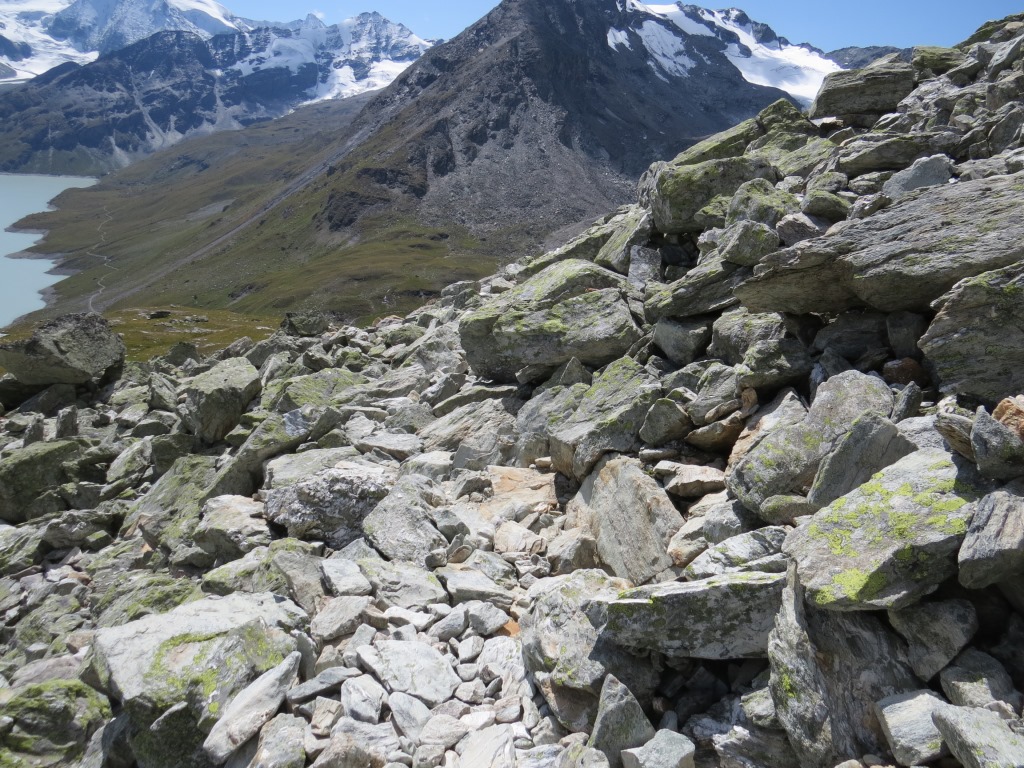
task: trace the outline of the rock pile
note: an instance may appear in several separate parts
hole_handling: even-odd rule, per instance
[[[52,338],[2,353],[13,376],[0,379],[0,604],[0,765],[465,768],[962,766],[1024,765],[1024,396],[1024,249],[1024,25],[1014,19],[991,25],[959,50],[920,49],[909,64],[896,58],[828,79],[808,119],[786,102],[651,169],[640,183],[639,203],[604,219],[572,243],[482,281],[451,285],[434,304],[365,329],[328,327],[321,318],[294,316],[268,341],[240,340],[208,359],[185,344],[145,364],[129,363],[98,319],[70,318]],[[111,356],[85,367],[63,341],[79,328]]]

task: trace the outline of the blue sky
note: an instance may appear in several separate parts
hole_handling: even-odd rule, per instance
[[[737,4],[753,18],[769,24],[780,34],[795,42],[808,42],[827,50],[854,45],[896,45],[902,47],[925,44],[951,45],[967,37],[984,22],[1024,10],[1019,0],[858,0],[854,2],[824,2],[820,0],[737,0]],[[376,10],[392,20],[404,23],[420,36],[431,38],[450,38],[481,17],[497,4],[496,0],[297,0],[219,0],[239,16],[275,20],[288,20],[305,16],[309,12],[318,12],[329,24],[367,10]]]

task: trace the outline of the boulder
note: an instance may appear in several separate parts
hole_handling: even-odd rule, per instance
[[[741,220],[726,229],[720,238],[718,250],[724,261],[741,266],[755,267],[763,257],[777,250],[781,244],[778,234],[768,225],[749,220]]]
[[[1014,766],[1024,764],[1024,738],[1016,732],[996,713],[984,709],[964,707],[948,707],[937,710],[933,715],[934,722],[950,752],[965,768],[989,768],[995,766]]]
[[[579,493],[570,504],[570,512],[576,523],[595,539],[600,560],[614,576],[626,579],[637,585],[645,583],[673,564],[666,551],[671,539],[683,524],[683,519],[659,484],[645,473],[639,461],[624,456],[602,459],[583,483]]]
[[[953,164],[948,156],[939,154],[917,160],[908,168],[898,172],[883,184],[882,193],[894,201],[915,190],[923,188],[937,186],[948,183],[953,173]]]
[[[624,354],[641,337],[622,294],[626,281],[620,275],[589,262],[572,259],[556,263],[512,289],[493,298],[478,309],[463,315],[459,325],[460,339],[470,365],[479,376],[501,382],[516,382],[516,373],[530,366],[553,369],[575,357],[586,365],[602,365]]]
[[[126,349],[121,337],[113,331],[105,319],[98,314],[73,314],[59,317],[34,329],[31,339],[0,344],[0,367],[5,368],[20,384],[42,386],[57,384],[82,384],[103,379],[107,373],[119,368],[124,362]]]
[[[672,582],[636,588],[611,597],[599,596],[592,600],[588,615],[599,631],[601,637],[622,646],[655,650],[672,657],[715,659],[755,658],[764,656],[786,579],[785,573],[730,573],[694,582]]]
[[[1001,269],[985,271],[989,267],[1002,265],[993,262],[997,251],[989,246],[995,242],[983,234],[980,240],[971,242],[971,262],[977,266],[970,272],[978,276],[963,279],[939,300],[938,313],[919,344],[927,363],[936,374],[941,392],[972,396],[993,404],[1014,393],[1024,390],[1024,338],[1021,331],[1024,310],[1019,297],[1024,288],[1024,262]],[[976,212],[979,217],[992,216],[983,223],[999,227],[1000,199],[996,197],[994,211]],[[1024,254],[1017,248],[1000,249],[1008,261],[1019,261]],[[977,350],[984,350],[984,355],[977,354]]]
[[[215,557],[224,561],[237,559],[258,546],[268,546],[272,540],[264,514],[264,504],[248,497],[232,496],[220,496],[207,501],[202,510],[202,518],[194,531],[194,539],[197,545]]]
[[[779,221],[788,215],[800,211],[800,202],[793,194],[776,188],[771,181],[764,178],[757,178],[746,182],[737,189],[731,200],[726,218],[727,227],[732,226],[744,221],[750,221],[764,225],[770,228],[775,228]]]
[[[690,270],[682,277],[668,285],[654,284],[648,286],[644,309],[646,319],[650,322],[656,322],[664,317],[687,318],[720,312],[738,303],[734,293],[734,289],[750,277],[750,270],[725,260],[716,252],[705,257],[698,266]]]
[[[915,88],[915,71],[912,65],[887,57],[863,69],[834,72],[827,75],[808,114],[811,119],[835,116],[869,114],[879,115],[894,111],[899,103]]]
[[[1018,431],[993,418],[982,406],[978,408],[971,433],[971,444],[979,470],[984,476],[999,480],[1013,480],[1024,475],[1024,441]]]
[[[785,550],[795,561],[810,602],[832,610],[857,610],[904,607],[920,600],[957,572],[956,557],[975,511],[973,503],[984,495],[985,488],[972,465],[941,450],[918,450],[873,476],[872,480],[816,513],[809,523],[793,531],[787,538]]]
[[[194,434],[206,443],[216,443],[223,439],[237,424],[243,412],[249,404],[261,391],[262,387],[258,370],[244,358],[231,358],[218,364],[212,369],[193,378],[185,388],[185,402],[183,408],[184,422]]]
[[[623,750],[621,754],[623,768],[694,768],[694,756],[696,749],[694,743],[684,735],[668,729],[661,729],[656,732],[655,736],[640,747]]]
[[[650,198],[654,227],[657,231],[667,234],[698,232],[703,228],[695,220],[695,215],[715,197],[723,195],[731,196],[744,183],[755,178],[775,180],[775,171],[771,164],[760,158],[732,157],[707,160],[693,164],[675,162],[661,166],[654,176]]]
[[[594,378],[594,383],[583,396],[578,408],[550,433],[551,456],[555,468],[565,475],[583,481],[603,454],[612,451],[627,452],[634,446],[647,413],[662,392],[658,381],[645,369],[629,357],[612,362]]]
[[[405,693],[420,699],[430,707],[434,707],[448,700],[462,681],[458,677],[443,656],[432,646],[414,641],[385,640],[372,646],[363,646],[357,650],[360,661],[389,691]]]
[[[736,296],[753,312],[831,313],[865,305],[885,312],[927,310],[930,303],[965,278],[1017,263],[1023,254],[1017,244],[1024,235],[1024,224],[1016,214],[1020,198],[1013,177],[998,177],[938,187],[927,194],[909,196],[885,210],[845,226],[837,233],[806,241],[764,257],[754,271],[754,276],[736,289]],[[972,291],[965,286],[945,300],[950,312],[962,305],[958,319],[938,327],[950,327],[959,320],[961,329],[980,306],[988,306],[1020,271],[1011,274],[990,276],[991,290],[980,280]],[[1012,322],[1013,308],[1005,304],[1006,319]],[[1000,391],[999,398],[1020,388]],[[1014,341],[1005,340],[1007,355]],[[973,339],[964,343],[978,345],[980,340]]]
[[[68,503],[58,490],[63,485],[76,479],[74,469],[76,461],[82,454],[83,446],[75,439],[35,443],[0,459],[0,520],[10,523],[21,523],[50,513],[68,509]]]
[[[914,766],[930,763],[950,754],[941,734],[933,721],[933,715],[949,705],[928,689],[897,695],[883,699],[876,704],[876,713],[892,752],[900,766]]]
[[[655,324],[654,335],[654,343],[664,352],[666,357],[680,367],[690,364],[705,351],[711,339],[711,320],[697,320],[677,321],[663,318]]]
[[[447,547],[448,541],[435,525],[433,510],[442,500],[429,480],[421,476],[411,475],[399,478],[388,494],[373,509],[362,522],[362,531],[373,546],[389,559],[411,562],[420,565],[426,563],[429,555],[434,550]]]
[[[610,768],[622,768],[623,762],[621,754],[623,750],[640,747],[654,738],[656,733],[640,704],[625,685],[612,675],[608,675],[604,680],[599,701],[597,716],[587,746],[603,753],[607,757]]]
[[[972,589],[981,589],[1006,579],[1024,574],[1024,481],[1017,481],[984,496],[977,504],[963,543],[958,555],[960,584]]]
[[[908,659],[918,677],[924,681],[929,681],[952,661],[973,638],[979,627],[977,611],[968,600],[946,600],[933,602],[925,602],[889,612],[889,619],[892,626],[908,643]]]

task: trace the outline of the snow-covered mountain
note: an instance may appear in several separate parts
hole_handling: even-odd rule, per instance
[[[384,87],[432,45],[402,25],[391,22],[377,13],[364,13],[330,27],[311,14],[302,20],[287,22],[256,21],[238,17],[214,0],[0,0],[0,83],[25,81],[67,62],[86,64],[100,55],[119,51],[163,31],[189,32],[209,41],[219,51],[230,45],[236,52],[230,63],[239,78],[279,68],[294,75],[313,66],[319,74],[304,100],[349,96]],[[227,41],[211,42],[224,35],[231,36]]]
[[[651,65],[659,76],[682,74],[692,69],[698,59],[707,62],[706,56],[696,44],[695,38],[715,38],[725,44],[720,50],[751,84],[780,88],[808,106],[814,98],[825,76],[842,68],[825,57],[823,52],[807,44],[795,45],[777,34],[767,25],[752,20],[740,9],[711,10],[680,2],[673,5],[646,4],[633,0],[619,0],[621,10],[627,12],[628,26],[624,28],[611,27],[608,32],[608,43],[611,47],[640,45],[649,52]]]

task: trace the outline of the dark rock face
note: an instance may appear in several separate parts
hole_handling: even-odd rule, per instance
[[[901,49],[890,46],[870,46],[866,47],[846,47],[825,53],[825,57],[835,62],[845,69],[860,69],[877,60],[891,54],[897,53],[908,59],[912,49]]]
[[[100,315],[79,314],[63,316],[37,329],[30,340],[0,345],[0,362],[20,383],[28,385],[79,384],[100,380],[107,372],[120,366],[124,361],[126,350],[123,342]]]

